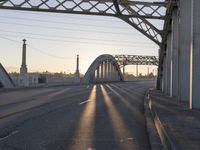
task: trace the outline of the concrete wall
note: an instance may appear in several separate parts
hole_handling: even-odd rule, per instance
[[[191,0],[191,32],[190,55],[190,108],[200,108],[200,11],[199,13],[200,7],[200,0]]]
[[[163,83],[162,90],[163,92],[170,96],[178,97],[180,101],[188,102],[190,104],[190,108],[200,108],[200,90],[199,92],[200,86],[200,12],[199,14],[200,6],[200,0],[180,0],[179,3],[178,8],[174,8],[172,15],[172,30],[168,34],[167,40],[166,57],[164,58],[163,67],[164,67],[163,72],[163,79],[162,85]]]

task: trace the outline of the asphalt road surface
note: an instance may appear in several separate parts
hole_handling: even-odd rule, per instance
[[[69,86],[45,88],[29,89],[14,91],[0,93],[0,150],[149,150],[150,148],[147,131],[146,131],[143,102],[145,92],[150,87],[154,87],[155,83],[152,81],[138,81],[136,82],[129,82],[91,85]]]

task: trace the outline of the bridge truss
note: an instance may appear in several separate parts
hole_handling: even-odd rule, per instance
[[[145,2],[141,0],[140,1],[130,0],[0,0],[0,9],[9,9],[18,10],[37,11],[50,12],[63,13],[84,14],[91,15],[95,15],[112,16],[117,17],[123,20],[135,28],[139,31],[157,44],[161,45],[163,33],[163,28],[161,29],[154,24],[155,20],[159,20],[164,21],[166,18],[167,12],[171,5],[171,1],[168,0],[163,2]]]
[[[159,62],[158,57],[154,56],[146,56],[140,55],[142,56],[138,55],[114,55],[114,57],[118,63],[119,66],[122,67],[126,66],[127,65],[153,65],[158,66]]]
[[[162,70],[163,58],[165,54],[166,46],[166,41],[168,32],[171,28],[170,23],[171,25],[172,11],[174,6],[176,6],[176,0],[149,0],[148,2],[145,0],[85,0],[0,0],[0,9],[22,10],[31,11],[51,12],[60,13],[84,14],[89,15],[97,15],[118,17],[129,24],[151,40],[160,46],[159,59],[159,64],[158,75],[162,77]],[[162,23],[162,26],[156,25],[157,22]]]

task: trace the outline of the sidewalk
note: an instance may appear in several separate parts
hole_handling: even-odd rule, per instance
[[[190,110],[187,104],[185,103],[179,103],[177,99],[166,96],[159,91],[153,90],[154,91],[149,91],[149,102],[148,104],[152,114],[157,130],[166,149],[185,150],[200,150],[200,110]]]

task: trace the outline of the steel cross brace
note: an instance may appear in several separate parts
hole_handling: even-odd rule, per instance
[[[158,66],[159,62],[158,57],[154,56],[150,56],[136,55],[114,55],[113,57],[115,58],[121,68],[122,67],[128,65],[153,65]]]
[[[60,13],[84,14],[91,15],[95,15],[112,16],[117,17],[123,20],[135,28],[139,31],[160,46],[162,41],[163,30],[159,30],[156,26],[151,23],[147,19],[165,20],[166,16],[167,9],[169,8],[169,2],[167,1],[158,3],[150,2],[146,2],[130,0],[0,0],[0,9],[24,10],[31,11],[53,12]]]

